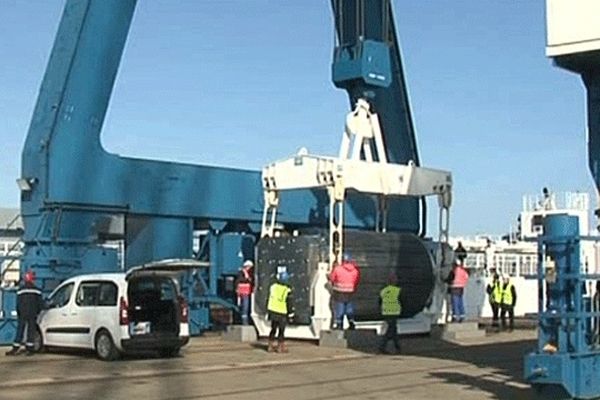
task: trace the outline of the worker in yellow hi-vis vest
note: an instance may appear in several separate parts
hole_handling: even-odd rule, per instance
[[[288,320],[293,320],[294,316],[293,300],[292,295],[292,290],[289,284],[289,274],[284,271],[277,274],[277,281],[270,286],[267,308],[269,314],[269,318],[271,322],[271,330],[269,335],[268,352],[276,351],[280,353],[287,353],[287,348],[285,347],[284,336],[285,328],[287,324]],[[277,333],[278,345],[276,349],[275,345],[275,337]]]
[[[386,352],[388,342],[392,340],[396,349],[396,353],[400,353],[401,349],[397,331],[397,326],[398,320],[401,314],[401,289],[398,285],[396,275],[393,273],[388,276],[388,284],[380,291],[379,300],[382,317],[386,323],[387,328],[380,347],[380,352]]]
[[[500,282],[500,278],[498,274],[494,272],[492,282],[486,286],[486,291],[488,295],[489,303],[492,310],[492,327],[497,328],[499,327],[499,317],[502,301],[502,283]]]
[[[509,325],[508,330],[511,331],[514,329],[514,310],[516,303],[517,299],[517,295],[515,287],[510,281],[510,276],[504,275],[503,282],[501,294],[501,321],[502,329],[506,329],[506,313],[509,317]]]

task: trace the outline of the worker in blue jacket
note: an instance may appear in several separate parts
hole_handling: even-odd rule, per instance
[[[34,355],[34,337],[37,327],[37,318],[43,307],[43,300],[41,290],[35,286],[35,273],[29,270],[24,276],[22,287],[17,291],[17,312],[18,322],[16,335],[11,349],[5,354],[8,356],[17,355],[26,331],[26,355]]]

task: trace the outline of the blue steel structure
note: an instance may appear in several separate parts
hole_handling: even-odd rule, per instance
[[[231,281],[243,259],[254,257],[254,242],[260,230],[263,197],[260,172],[129,158],[109,153],[101,145],[100,134],[136,4],[136,0],[67,0],[41,87],[22,154],[21,209],[25,228],[22,270],[33,269],[45,294],[49,293],[60,281],[79,274],[116,271],[157,259],[194,257],[208,261],[208,268],[188,272],[181,280],[189,302],[192,334],[198,334],[210,327],[210,304],[215,303],[232,307]],[[419,161],[391,8],[389,0],[333,0],[332,5],[340,44],[335,49],[332,69],[335,85],[348,91],[351,104],[361,97],[367,97],[380,116],[389,161],[396,162]],[[278,220],[292,228],[327,226],[328,199],[325,193],[314,191],[285,193]],[[389,230],[417,233],[421,230],[419,200],[402,200],[389,205]],[[368,196],[351,195],[346,210],[347,226],[360,229],[374,228],[376,205]],[[10,343],[14,333],[14,291],[4,290],[3,313],[0,320],[0,343]],[[118,250],[107,244],[124,242],[124,257],[120,260]]]
[[[549,355],[539,346],[536,352],[525,358],[525,376],[545,398],[568,398],[587,399],[600,398],[600,349],[597,338],[592,338],[587,330],[593,319],[598,324],[600,313],[591,313],[589,298],[583,295],[584,279],[599,279],[599,276],[581,274],[579,260],[579,239],[574,217],[560,216],[548,216],[544,226],[545,230],[540,247],[557,260],[557,281],[547,295],[548,304],[544,304],[542,300],[543,293],[540,286],[540,342],[553,339],[558,343],[558,353]],[[580,75],[586,88],[587,96],[588,151],[588,164],[597,189],[600,190],[600,51],[596,50],[557,56],[553,58],[555,65]],[[540,259],[540,274],[544,273],[543,259]],[[600,216],[600,210],[596,210],[596,216]],[[540,275],[540,282],[544,278]]]
[[[545,218],[543,235],[539,240],[538,288],[539,294],[539,329],[537,350],[525,358],[525,378],[532,384],[540,398],[565,399],[592,399],[600,397],[600,347],[592,329],[592,319],[600,317],[600,312],[592,312],[591,299],[585,292],[586,279],[598,278],[581,270],[579,224],[578,217],[566,215],[550,215]]]

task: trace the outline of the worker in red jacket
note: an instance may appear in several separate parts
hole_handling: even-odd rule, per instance
[[[240,306],[241,321],[243,325],[249,325],[250,304],[251,296],[253,292],[254,282],[254,263],[250,260],[246,260],[239,272],[236,282],[236,293],[238,297],[238,303]]]
[[[344,253],[343,262],[335,266],[329,276],[329,279],[333,289],[332,296],[334,307],[334,329],[343,329],[344,316],[348,317],[349,329],[354,329],[355,325],[354,316],[354,306],[352,302],[352,298],[358,286],[360,279],[360,272],[358,266],[351,258],[349,254]]]
[[[452,309],[452,321],[461,323],[465,320],[464,291],[469,279],[469,275],[465,267],[463,259],[457,259],[451,274],[452,280],[450,286]]]

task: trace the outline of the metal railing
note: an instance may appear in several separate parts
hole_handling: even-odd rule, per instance
[[[489,260],[487,255],[483,252],[469,252],[466,259],[465,263],[468,268],[486,270],[490,273],[494,271],[504,275],[508,275],[514,277],[532,277],[536,275],[537,271],[537,254],[531,253],[524,254],[514,253],[495,253]]]

